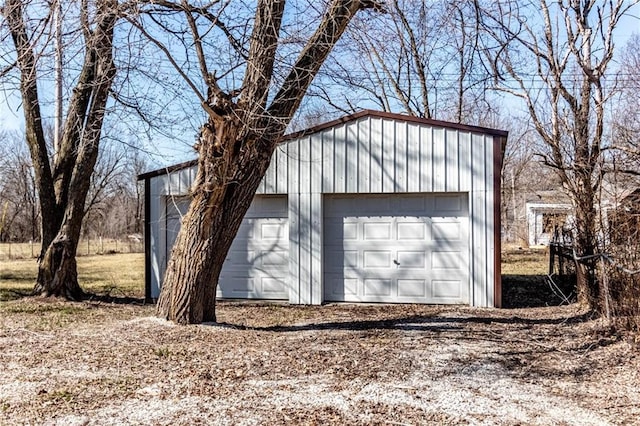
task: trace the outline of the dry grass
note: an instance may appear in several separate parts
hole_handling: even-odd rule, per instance
[[[409,305],[333,305],[318,307],[229,303],[219,304],[220,324],[180,327],[152,317],[152,306],[75,303],[36,299],[0,303],[0,364],[5,367],[0,379],[0,424],[180,425],[331,424],[459,424],[596,425],[636,423],[640,415],[640,359],[631,343],[609,334],[599,321],[585,319],[575,306],[510,311],[505,310]]]
[[[144,298],[144,254],[138,253],[105,255],[84,256],[78,257],[78,267],[79,281],[83,289],[89,292],[101,294],[109,294],[113,296],[122,296]],[[37,274],[37,265],[35,259],[22,259],[0,262],[0,301],[4,301],[17,298],[22,293],[28,293],[33,287]]]
[[[130,253],[140,253],[144,251],[143,243],[139,242],[105,238],[103,239],[84,239],[80,241],[78,248],[78,256],[87,256],[99,254]],[[27,259],[33,259],[39,255],[40,247],[39,242],[33,243],[0,243],[0,261]]]
[[[547,273],[548,269],[548,258],[549,254],[547,249],[533,249],[529,250],[510,250],[502,252],[502,275],[542,275]]]
[[[503,307],[508,308],[543,307],[564,305],[567,300],[571,301],[575,300],[574,282],[567,277],[554,277],[554,287],[550,285],[547,279],[549,256],[547,249],[515,249],[502,252],[502,271]]]

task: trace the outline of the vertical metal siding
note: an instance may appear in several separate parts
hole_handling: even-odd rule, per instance
[[[413,124],[407,124],[407,149],[406,147],[407,155],[407,192],[419,192],[421,184],[420,155],[421,151],[420,140],[420,126]]]
[[[492,258],[488,259],[489,247],[492,243],[492,236],[488,229],[489,224],[488,211],[493,208],[492,203],[492,197],[487,197],[489,191],[491,191],[492,183],[489,179],[487,168],[493,164],[486,157],[492,150],[487,147],[487,138],[482,135],[473,134],[471,138],[471,207],[470,212],[472,232],[471,274],[472,280],[472,305],[477,306],[488,306],[488,297],[489,287],[493,287],[493,281],[489,281],[487,274]]]
[[[358,157],[357,192],[362,193],[370,192],[371,184],[370,172],[371,168],[370,165],[371,163],[369,130],[370,124],[370,120],[361,120],[356,123],[357,129]]]
[[[346,131],[345,140],[349,142],[346,143],[345,163],[346,179],[346,187],[345,192],[352,193],[358,193],[357,182],[359,171],[358,152],[359,142],[358,144],[357,122],[346,123]]]
[[[395,179],[394,180],[394,192],[406,192],[407,190],[406,178],[407,174],[407,140],[406,123],[400,122],[394,122],[393,143],[395,145],[394,160]]]
[[[433,191],[432,178],[433,171],[432,166],[432,155],[433,151],[432,146],[432,127],[420,126],[420,140],[419,144],[420,152],[419,160],[420,176],[420,192],[429,192]]]
[[[432,182],[432,187],[434,192],[444,192],[446,188],[446,151],[445,130],[441,128],[432,128],[433,141],[432,139],[433,147],[433,152],[430,161],[433,169]]]
[[[445,152],[446,158],[445,165],[446,163],[445,178],[445,191],[450,192],[459,192],[459,155],[458,151],[459,137],[459,131],[455,130],[445,130]]]
[[[259,194],[289,194],[290,270],[290,303],[321,303],[323,294],[322,283],[323,252],[322,231],[322,194],[330,193],[451,192],[469,192],[470,231],[469,253],[470,299],[474,306],[491,306],[493,302],[495,236],[493,232],[494,221],[493,154],[495,136],[375,116],[365,116],[288,142],[277,148],[269,169],[258,191]],[[187,194],[197,168],[191,168],[151,178],[150,226],[151,230],[151,284],[153,297],[162,277],[166,242],[164,224],[165,196]]]
[[[311,251],[309,284],[310,282],[310,297],[307,303],[316,304],[321,304],[323,300],[323,284],[322,280],[323,274],[323,239],[322,224],[323,216],[322,193],[319,192],[310,194],[310,243]]]
[[[370,150],[370,178],[369,193],[379,193],[383,191],[383,172],[382,161],[383,156],[382,145],[382,119],[378,118],[370,118],[369,121],[369,136],[368,134]]]
[[[334,179],[335,175],[334,171],[335,145],[335,139],[333,129],[332,130],[321,132],[322,144],[322,178],[323,182],[321,191],[329,193],[334,192],[334,186],[335,182]]]
[[[150,297],[155,298],[159,297],[160,287],[164,273],[166,262],[165,256],[166,248],[166,231],[165,200],[169,186],[167,174],[151,179],[150,185],[149,210],[150,248],[151,256],[150,273]]]
[[[469,192],[471,189],[471,175],[470,171],[471,167],[470,155],[471,151],[471,133],[460,132],[458,138],[459,143],[458,148],[458,172],[459,186],[458,190],[461,192]]]
[[[395,122],[384,118],[382,125],[382,141],[379,142],[382,144],[382,166],[383,186],[382,191],[387,193],[394,192],[395,188],[396,169],[395,158],[395,148],[396,144],[395,137]]]
[[[296,193],[292,193],[288,196],[289,230],[289,282],[290,294],[289,299],[292,304],[303,304],[304,300],[301,293],[300,260],[300,246],[299,242],[300,230],[300,224],[299,220],[300,214],[300,196]]]

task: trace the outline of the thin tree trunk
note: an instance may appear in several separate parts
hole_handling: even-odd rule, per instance
[[[592,201],[585,199],[576,201],[581,204],[576,210],[576,235],[574,247],[579,257],[588,257],[596,254],[596,238],[595,227],[597,215]],[[579,302],[588,306],[596,312],[600,312],[601,305],[599,284],[595,272],[596,258],[590,258],[576,262],[576,288]]]
[[[18,0],[8,0],[4,13],[9,23],[21,73],[21,86],[27,141],[31,154],[41,207],[42,244],[38,274],[33,293],[48,296],[60,296],[76,300],[84,295],[78,284],[77,276],[76,253],[84,212],[85,202],[97,156],[102,127],[109,91],[115,75],[112,47],[115,22],[117,18],[117,2],[113,0],[103,0],[94,4],[96,19],[94,23],[88,22],[89,4],[82,2],[82,19],[85,47],[84,63],[70,102],[63,135],[52,169],[42,126],[37,85],[36,61],[23,16],[22,3]]]

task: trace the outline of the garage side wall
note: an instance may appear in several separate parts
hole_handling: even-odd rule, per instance
[[[470,229],[470,301],[473,306],[494,306],[494,256],[496,247],[494,229],[494,136],[379,117],[366,116],[288,142],[288,157],[290,237],[290,277],[292,288],[291,303],[318,304],[323,300],[322,274],[323,256],[322,224],[323,212],[323,193],[443,193],[447,192],[468,193],[471,220]]]

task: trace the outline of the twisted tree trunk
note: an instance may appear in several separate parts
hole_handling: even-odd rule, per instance
[[[274,141],[257,141],[241,140],[235,144],[246,147],[263,146],[260,152],[255,149],[240,149],[226,158],[210,151],[216,150],[215,145],[202,141],[200,147],[201,154],[190,207],[182,221],[182,227],[174,246],[167,269],[158,303],[158,313],[179,323],[199,323],[203,321],[216,321],[215,302],[218,280],[225,258],[256,191],[269,165],[272,152],[276,145]],[[221,132],[231,138],[240,133],[239,123],[229,123]],[[228,181],[227,185],[216,185],[221,181]],[[208,158],[214,158],[213,163],[208,162]],[[213,127],[211,120],[208,125]]]
[[[269,106],[267,101],[271,84],[280,27],[284,11],[284,2],[260,0],[257,7],[244,80],[237,102],[217,86],[214,76],[208,74],[203,61],[202,66],[209,89],[209,95],[203,105],[210,117],[201,130],[197,148],[199,155],[197,177],[191,188],[192,202],[184,218],[165,273],[157,308],[158,316],[183,324],[216,321],[215,299],[219,276],[223,263],[243,218],[268,167],[275,148],[318,70],[356,12],[365,7],[378,7],[374,1],[333,0],[314,34],[307,43]],[[194,37],[199,44],[199,35],[194,30]]]

